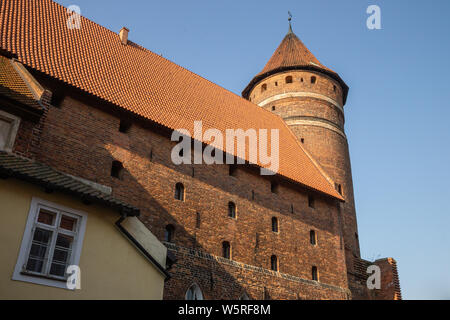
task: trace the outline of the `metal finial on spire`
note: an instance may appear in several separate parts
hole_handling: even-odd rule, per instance
[[[293,33],[291,24],[292,16],[291,12],[289,10],[288,12],[288,16],[289,26],[289,30],[288,34],[291,33]]]

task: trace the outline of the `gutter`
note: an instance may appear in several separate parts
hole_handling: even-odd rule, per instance
[[[119,230],[123,233],[125,237],[133,243],[141,252],[152,264],[156,266],[159,271],[165,276],[165,281],[169,280],[171,277],[170,275],[162,265],[157,261],[155,259],[134,237],[120,224],[130,215],[128,215],[124,212],[123,212],[120,218],[115,224]]]

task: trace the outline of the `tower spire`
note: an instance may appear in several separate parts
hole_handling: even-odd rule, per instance
[[[293,33],[292,26],[291,27],[292,13],[291,15],[290,11],[288,11],[288,15],[289,29],[288,34]]]

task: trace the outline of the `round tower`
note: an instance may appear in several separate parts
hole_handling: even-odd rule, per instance
[[[243,97],[283,118],[286,123],[297,137],[305,150],[311,154],[335,183],[335,187],[343,196],[345,200],[341,207],[344,224],[344,240],[346,252],[348,270],[351,274],[353,267],[353,258],[360,256],[350,159],[347,139],[344,128],[344,108],[348,91],[348,87],[338,74],[321,64],[292,31],[292,27],[262,71],[256,75],[242,93]]]

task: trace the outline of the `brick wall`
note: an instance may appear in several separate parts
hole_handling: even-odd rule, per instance
[[[315,209],[308,208],[308,196],[313,193],[302,187],[286,182],[281,182],[277,194],[271,192],[270,181],[250,168],[239,168],[234,177],[228,175],[228,165],[189,165],[175,166],[170,160],[170,153],[174,143],[169,141],[167,133],[135,118],[128,133],[119,132],[120,117],[128,117],[111,106],[69,90],[70,94],[63,101],[60,107],[51,107],[46,116],[41,135],[37,159],[62,171],[112,187],[114,196],[140,208],[142,213],[140,218],[159,239],[163,241],[165,225],[172,224],[175,228],[174,244],[181,250],[172,249],[178,259],[170,271],[174,277],[166,283],[165,299],[182,299],[190,283],[197,282],[207,298],[238,298],[245,291],[251,298],[260,298],[263,292],[267,298],[294,299],[344,299],[348,297],[345,259],[341,236],[343,226],[338,202],[315,193]],[[216,256],[221,256],[223,240],[230,242],[232,249],[232,260],[241,264],[237,265],[205,259],[195,254],[187,254],[185,249]],[[122,161],[124,169],[121,180],[110,176],[112,160]],[[185,184],[185,202],[174,200],[174,186],[179,182]],[[277,255],[279,262],[279,273],[269,272],[271,255]],[[229,200],[237,205],[237,219],[228,218],[227,210]],[[320,283],[311,281],[311,266],[318,266]],[[316,230],[318,240],[316,247],[309,243],[309,230]],[[271,231],[271,217],[277,217],[279,222],[279,233]],[[48,79],[38,78],[40,82],[52,88]],[[200,213],[200,225],[197,224],[197,213]],[[25,135],[28,128],[24,125],[22,129]]]

